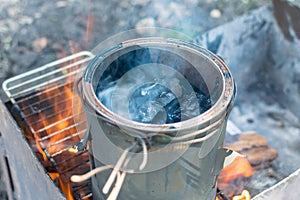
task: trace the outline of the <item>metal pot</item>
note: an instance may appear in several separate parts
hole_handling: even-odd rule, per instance
[[[106,187],[110,174],[115,172],[120,177],[123,172],[122,187],[119,193],[119,199],[198,199],[215,199],[216,190],[215,185],[217,176],[222,168],[226,152],[222,147],[224,138],[227,118],[232,107],[235,94],[235,85],[229,70],[220,58],[195,44],[181,40],[150,37],[125,41],[102,52],[91,61],[86,69],[82,78],[80,93],[87,116],[88,138],[88,146],[92,161],[92,169],[103,166],[111,166],[115,168],[96,175],[92,179],[94,199],[104,199],[108,198],[113,189]]]

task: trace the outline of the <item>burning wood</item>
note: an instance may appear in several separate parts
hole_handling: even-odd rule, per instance
[[[245,132],[247,133],[240,134],[237,141],[229,145],[228,144],[228,148],[232,149],[238,152],[243,155],[245,155],[248,160],[253,168],[257,170],[257,169],[261,169],[269,167],[278,156],[278,154],[277,150],[270,148],[267,141],[265,137],[260,135],[255,132]]]
[[[243,191],[245,188],[247,179],[252,176],[256,172],[254,171],[269,167],[278,156],[278,151],[269,147],[268,142],[265,137],[262,136],[255,132],[246,132],[238,135],[238,140],[226,146],[231,149],[245,156],[246,157],[237,157],[233,163],[222,170],[218,178],[218,188],[227,196],[234,200],[238,200],[251,199],[248,191]]]
[[[244,189],[245,185],[245,180],[250,177],[254,174],[254,170],[247,159],[243,157],[237,157],[232,164],[223,169],[220,174],[217,181],[218,185],[218,187],[227,197],[231,198],[236,195],[241,194],[241,193]]]

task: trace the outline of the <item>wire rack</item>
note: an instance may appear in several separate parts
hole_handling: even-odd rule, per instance
[[[10,100],[14,109],[18,111],[22,119],[25,123],[27,130],[30,130],[39,149],[41,149],[56,171],[64,181],[68,182],[70,177],[74,174],[80,174],[88,172],[90,169],[89,155],[87,151],[79,152],[73,152],[69,150],[80,140],[80,136],[84,134],[84,130],[77,131],[76,125],[85,126],[85,120],[74,123],[74,115],[72,111],[73,106],[81,106],[79,105],[72,105],[72,97],[73,91],[75,78],[78,74],[83,72],[84,67],[94,56],[91,52],[83,51],[45,65],[36,69],[9,79],[3,83],[3,89]],[[91,197],[90,180],[82,183],[71,183],[71,190],[75,199],[85,199]]]

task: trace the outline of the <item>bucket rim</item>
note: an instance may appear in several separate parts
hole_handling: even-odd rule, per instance
[[[85,70],[82,80],[82,95],[84,96],[84,100],[89,106],[89,111],[106,118],[114,124],[130,129],[146,132],[168,132],[181,131],[195,128],[205,124],[207,126],[223,118],[231,110],[236,92],[235,82],[229,69],[226,65],[223,60],[208,50],[194,43],[177,39],[170,38],[150,37],[145,38],[137,38],[124,41],[103,51],[93,58]],[[221,75],[223,88],[219,99],[206,111],[195,117],[180,122],[165,124],[152,124],[139,122],[128,119],[117,114],[110,110],[104,105],[100,101],[97,97],[94,89],[92,83],[95,70],[99,66],[98,64],[113,53],[125,48],[135,45],[140,45],[164,44],[169,45],[176,45],[198,54],[208,59],[210,63],[216,67]]]

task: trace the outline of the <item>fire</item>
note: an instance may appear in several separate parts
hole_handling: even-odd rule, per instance
[[[78,137],[69,137],[68,141],[64,142],[63,139],[77,132],[76,127],[72,126],[74,122],[73,118],[69,118],[73,116],[72,104],[72,100],[75,96],[73,92],[73,84],[71,79],[67,78],[64,86],[60,86],[52,84],[47,85],[45,89],[39,95],[39,105],[46,104],[47,109],[40,109],[37,115],[39,119],[34,119],[37,121],[33,121],[29,118],[28,124],[31,128],[22,131],[25,132],[29,131],[33,133],[33,135],[26,133],[24,133],[33,148],[36,152],[39,159],[47,170],[50,177],[57,185],[65,195],[68,200],[74,200],[69,180],[65,177],[63,177],[57,172],[53,172],[54,168],[45,152],[52,155],[66,147],[73,145],[81,139]],[[71,158],[77,152],[68,151]],[[69,160],[67,164],[73,164]],[[25,103],[22,107],[26,109]],[[70,73],[70,71],[66,71],[66,73]]]
[[[251,197],[249,192],[247,190],[243,190],[241,195],[235,196],[231,199],[233,200],[250,200]]]
[[[65,195],[68,200],[74,200],[73,194],[71,192],[70,182],[64,182],[59,176],[58,181],[58,186]]]
[[[60,173],[54,172],[50,172],[48,173],[51,178],[53,181],[57,181],[58,182],[58,186],[65,195],[68,200],[74,200],[74,198],[71,192],[70,183],[68,182],[63,181],[59,174]]]
[[[231,180],[233,180],[239,177],[249,177],[253,175],[254,174],[254,170],[247,159],[243,157],[238,157],[233,161],[234,162],[222,170],[218,178],[218,182],[224,183],[228,183]]]
[[[240,179],[247,178],[253,175],[255,171],[254,170],[248,160],[244,157],[237,157],[231,164],[222,170],[219,176],[217,181],[218,185],[218,188],[228,197],[233,199],[231,200],[250,200],[250,193],[246,190],[244,190],[244,186],[240,183]],[[234,185],[238,185],[237,187]]]
[[[49,172],[48,174],[52,180],[54,180],[58,178],[59,177],[59,173],[55,172]]]
[[[243,190],[241,194],[241,195],[234,196],[232,199],[233,200],[250,200],[251,198],[249,191],[245,190]],[[216,200],[222,200],[218,197],[216,197]]]
[[[81,185],[71,183],[70,178],[73,174],[73,170],[77,170],[79,173],[83,173],[90,169],[89,156],[87,152],[77,152],[73,147],[76,143],[80,141],[80,135],[84,134],[84,130],[78,131],[75,125],[77,117],[80,114],[80,129],[84,129],[86,125],[82,121],[83,116],[79,97],[74,93],[74,82],[77,77],[79,68],[82,66],[74,64],[83,59],[79,56],[70,61],[65,61],[51,72],[54,79],[53,82],[49,81],[48,85],[39,87],[36,91],[23,97],[20,102],[20,111],[27,118],[22,125],[22,130],[33,150],[47,171],[50,177],[57,185],[65,195],[68,200],[74,200],[73,193],[77,195],[82,195],[85,199],[89,199],[89,194],[90,190],[86,189],[89,183]],[[75,42],[70,39],[68,47],[73,55],[81,50],[81,47],[87,46],[91,39],[91,34],[94,21],[93,15],[89,14],[88,16],[85,34],[81,44]],[[62,46],[53,44],[53,48],[56,50],[57,58],[60,59],[64,58],[70,53]],[[61,66],[61,70],[57,69]]]
[[[51,105],[53,105],[53,113],[56,113],[55,120],[56,122],[54,123],[42,112],[39,114],[42,121],[43,127],[47,127],[46,131],[48,138],[47,140],[40,142],[47,146],[48,144],[52,144],[63,139],[71,134],[76,133],[76,128],[68,128],[73,124],[73,120],[68,120],[72,114],[72,103],[73,93],[71,89],[71,85],[68,84],[63,87],[56,87],[50,86],[46,90],[45,94],[47,99],[49,99]],[[54,145],[47,148],[48,153],[52,155],[53,154],[61,149],[61,145]],[[74,140],[78,140],[78,138],[71,138]],[[63,131],[61,130],[68,130],[69,131]]]
[[[42,155],[44,160],[48,159],[44,152],[44,151],[40,144],[43,144],[43,148],[47,147],[46,149],[50,155],[55,153],[62,149],[66,145],[64,142],[58,145],[52,145],[68,136],[77,132],[76,127],[69,128],[74,124],[73,118],[72,120],[68,120],[72,114],[72,98],[74,97],[72,89],[73,89],[73,84],[66,84],[65,86],[61,87],[50,85],[46,88],[45,93],[46,99],[49,99],[49,104],[53,106],[52,109],[52,113],[55,113],[54,120],[55,122],[50,118],[43,112],[39,113],[39,116],[46,131],[48,139],[41,141],[36,138],[37,148]],[[70,183],[62,178],[59,173],[49,173],[50,178],[55,181],[68,200],[74,200],[71,190]],[[79,137],[74,137],[69,139],[68,143],[73,142],[74,144],[79,141]],[[76,153],[74,152],[68,151],[71,153]]]
[[[34,138],[35,140],[37,150],[42,156],[44,161],[46,161],[48,159],[39,142],[37,137]]]
[[[76,143],[80,141],[78,134],[73,117],[74,113],[79,114],[81,110],[80,98],[74,92],[74,84],[76,73],[74,75],[70,75],[81,66],[80,65],[73,67],[66,67],[66,70],[62,71],[63,75],[66,75],[63,81],[56,84],[48,84],[39,97],[40,102],[47,103],[47,110],[42,110],[38,113],[40,124],[38,133],[31,139],[35,140],[35,148],[42,156],[42,162],[46,167],[51,165],[47,155],[53,155],[65,148],[69,148],[64,154],[62,158],[59,158],[57,162],[62,163],[61,160],[67,159],[66,164],[62,164],[60,171],[67,169],[76,165],[76,159],[72,159],[73,155],[76,156],[77,151],[71,147]],[[50,172],[47,172],[51,178],[57,185],[65,195],[68,200],[74,200],[70,183],[70,178],[71,174],[66,174],[58,172],[52,172],[53,168],[50,167]],[[90,40],[92,27],[94,19],[92,15],[89,15],[87,21],[85,37],[83,43],[87,44]],[[75,42],[69,39],[69,47],[72,53],[75,54],[81,50],[80,46]],[[67,54],[65,49],[58,49],[57,54],[57,58],[64,58]],[[63,67],[73,65],[81,58],[76,58],[69,62],[65,62]],[[85,162],[83,157],[80,163]],[[71,103],[77,104],[74,107]]]

